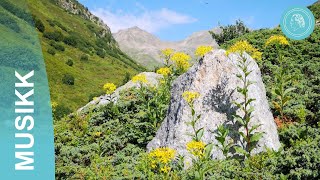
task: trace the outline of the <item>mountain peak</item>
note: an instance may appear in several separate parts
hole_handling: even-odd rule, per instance
[[[208,45],[217,48],[218,46],[215,40],[213,40],[211,35],[210,35],[209,31],[201,31],[193,33],[192,35],[183,40],[175,42],[165,41],[160,40],[158,37],[136,26],[130,28],[118,31],[114,36],[119,45],[121,50],[125,52],[131,57],[136,60],[139,64],[143,64],[147,68],[151,70],[155,67],[162,65],[162,58],[161,60],[159,54],[162,49],[169,48],[175,49],[177,51],[181,51],[185,52],[189,54],[193,54],[196,48],[201,45]]]

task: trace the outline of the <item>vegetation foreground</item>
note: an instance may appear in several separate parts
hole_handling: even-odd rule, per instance
[[[68,117],[56,122],[55,130],[56,154],[56,178],[61,179],[319,179],[320,159],[320,139],[318,99],[319,95],[319,76],[315,73],[319,71],[319,66],[309,64],[309,62],[319,63],[320,55],[318,51],[310,50],[319,45],[320,30],[318,26],[311,37],[303,41],[289,41],[283,37],[278,29],[254,31],[233,39],[222,45],[228,49],[226,54],[237,53],[241,58],[239,65],[244,75],[238,77],[244,81],[244,85],[238,87],[237,91],[246,97],[248,92],[248,88],[253,82],[246,82],[244,77],[251,75],[247,68],[247,62],[243,52],[249,53],[256,60],[260,67],[267,87],[268,96],[277,124],[282,147],[277,151],[269,150],[255,155],[251,152],[263,134],[254,131],[259,125],[248,126],[255,107],[250,107],[250,102],[255,100],[246,98],[245,102],[241,102],[233,104],[243,110],[245,116],[233,115],[234,119],[240,123],[249,133],[246,134],[239,132],[245,142],[243,147],[225,139],[232,130],[222,126],[218,127],[218,133],[212,134],[220,143],[216,146],[224,155],[224,160],[210,159],[210,153],[214,144],[205,144],[202,140],[203,130],[195,128],[197,121],[201,116],[193,109],[193,103],[199,96],[198,92],[187,91],[183,93],[183,97],[188,104],[193,118],[189,125],[193,127],[192,141],[188,142],[185,148],[192,156],[192,162],[186,162],[183,157],[178,155],[175,150],[168,147],[163,147],[147,152],[145,148],[147,144],[154,136],[166,114],[170,98],[170,85],[175,78],[187,71],[190,66],[190,56],[181,52],[175,52],[171,49],[166,49],[162,51],[165,66],[155,71],[163,76],[158,87],[149,86],[145,76],[139,74],[131,79],[138,84],[140,88],[133,88],[121,93],[121,97],[116,104],[112,103],[104,106],[92,107],[87,113]],[[200,46],[195,53],[199,59],[212,50],[212,47]],[[301,71],[298,65],[302,59],[292,57],[292,51],[296,50],[300,57],[304,57],[303,65],[307,67],[309,71]],[[108,83],[103,87],[107,94],[111,94],[117,88],[112,83]],[[313,93],[301,96],[300,92],[310,89]],[[304,47],[298,51],[296,46]],[[314,79],[317,83],[309,83]]]

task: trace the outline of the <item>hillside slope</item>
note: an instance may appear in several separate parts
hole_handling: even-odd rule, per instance
[[[128,54],[128,55],[136,60],[140,64],[151,70],[155,67],[161,66],[163,62],[160,58],[159,53],[160,55],[160,50],[167,48],[171,48],[177,51],[182,51],[192,55],[197,47],[201,45],[209,45],[214,47],[218,47],[216,42],[212,38],[208,31],[202,31],[196,32],[191,35],[184,40],[175,42],[163,41],[154,35],[143,30],[138,27],[134,27],[123,30],[121,30],[113,35],[118,43],[119,43],[121,50]],[[216,28],[215,31],[219,31]]]
[[[46,65],[52,101],[57,103],[56,114],[60,116],[78,108],[87,103],[92,97],[103,93],[102,88],[103,84],[107,82],[112,82],[119,85],[128,78],[128,74],[132,75],[135,74],[143,69],[119,49],[118,45],[112,36],[108,26],[104,24],[100,19],[94,16],[83,6],[76,1],[72,0],[27,0],[30,10],[39,33],[38,33],[41,44]],[[25,11],[20,6],[17,0],[13,1],[3,0],[0,4],[2,6],[1,11],[15,18],[19,17],[19,13]]]

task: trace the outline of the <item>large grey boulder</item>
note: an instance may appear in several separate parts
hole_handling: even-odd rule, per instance
[[[198,129],[204,127],[205,132],[202,140],[206,143],[211,143],[218,144],[212,132],[216,132],[218,125],[223,124],[237,131],[239,127],[234,126],[232,122],[233,121],[232,114],[240,111],[233,105],[233,101],[239,102],[243,101],[242,97],[236,90],[237,86],[242,86],[242,84],[236,76],[240,71],[236,65],[239,59],[239,55],[231,54],[228,59],[224,50],[214,50],[205,56],[204,59],[192,66],[188,72],[182,75],[173,82],[171,93],[171,100],[167,115],[160,128],[157,132],[155,137],[147,146],[148,150],[155,148],[164,146],[176,149],[179,154],[190,156],[186,150],[186,144],[192,139],[188,134],[193,132],[191,127],[186,123],[191,121],[191,109],[182,97],[183,92],[188,91],[195,91],[200,93],[200,97],[194,102],[195,109],[197,114],[201,114],[201,118],[197,124]],[[261,73],[257,64],[249,55],[246,55],[251,63],[249,69],[253,71],[249,76],[249,80],[257,82],[249,87],[249,96],[257,100],[251,103],[255,108],[251,125],[262,124],[257,130],[265,133],[263,137],[258,144],[258,148],[254,150],[254,153],[260,152],[268,148],[277,150],[280,146],[276,125],[268,105],[265,88],[261,77]],[[212,158],[222,158],[222,154],[218,149],[213,149],[212,154]],[[239,140],[239,136],[234,133],[232,137]]]
[[[96,98],[88,103],[88,104],[78,110],[78,113],[85,112],[91,108],[92,107],[100,106],[105,105],[111,102],[112,102],[116,103],[119,98],[120,98],[120,94],[121,92],[129,89],[134,87],[139,88],[140,88],[140,84],[136,82],[130,81],[128,82],[124,85],[117,88],[113,94],[109,95],[106,94]],[[157,86],[159,83],[159,81],[163,76],[159,74],[152,72],[143,72],[139,74],[141,74],[145,75],[148,82],[148,86]]]

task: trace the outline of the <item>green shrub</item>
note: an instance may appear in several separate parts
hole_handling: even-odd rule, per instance
[[[63,41],[65,44],[75,47],[77,46],[77,40],[75,36],[68,36],[64,38]]]
[[[59,31],[55,31],[51,32],[44,32],[43,35],[45,38],[56,41],[58,42],[63,40],[64,38],[63,34]]]
[[[65,51],[65,47],[62,45],[54,41],[51,41],[49,44],[57,50],[59,51],[63,51],[61,52]]]
[[[74,64],[72,59],[68,59],[66,62],[67,65],[69,66],[73,66],[73,64]]]
[[[44,32],[45,31],[45,27],[41,20],[37,18],[35,18],[35,26],[40,32]]]
[[[52,48],[48,48],[47,52],[52,55],[54,56],[56,53],[56,51]]]
[[[217,34],[215,32],[209,31],[212,36],[212,38],[216,40],[216,41],[219,45],[224,43],[228,41],[239,37],[249,32],[249,28],[242,22],[244,21],[238,20],[237,20],[235,25],[220,26],[220,28],[222,32]]]
[[[104,49],[98,48],[97,52],[96,53],[99,57],[104,58],[106,55],[106,53]]]
[[[64,74],[63,79],[62,77],[62,82],[67,85],[74,85],[75,81],[75,78],[70,74]]]
[[[81,54],[80,60],[83,61],[88,61],[89,60],[89,56],[87,54],[83,54],[82,56]]]

